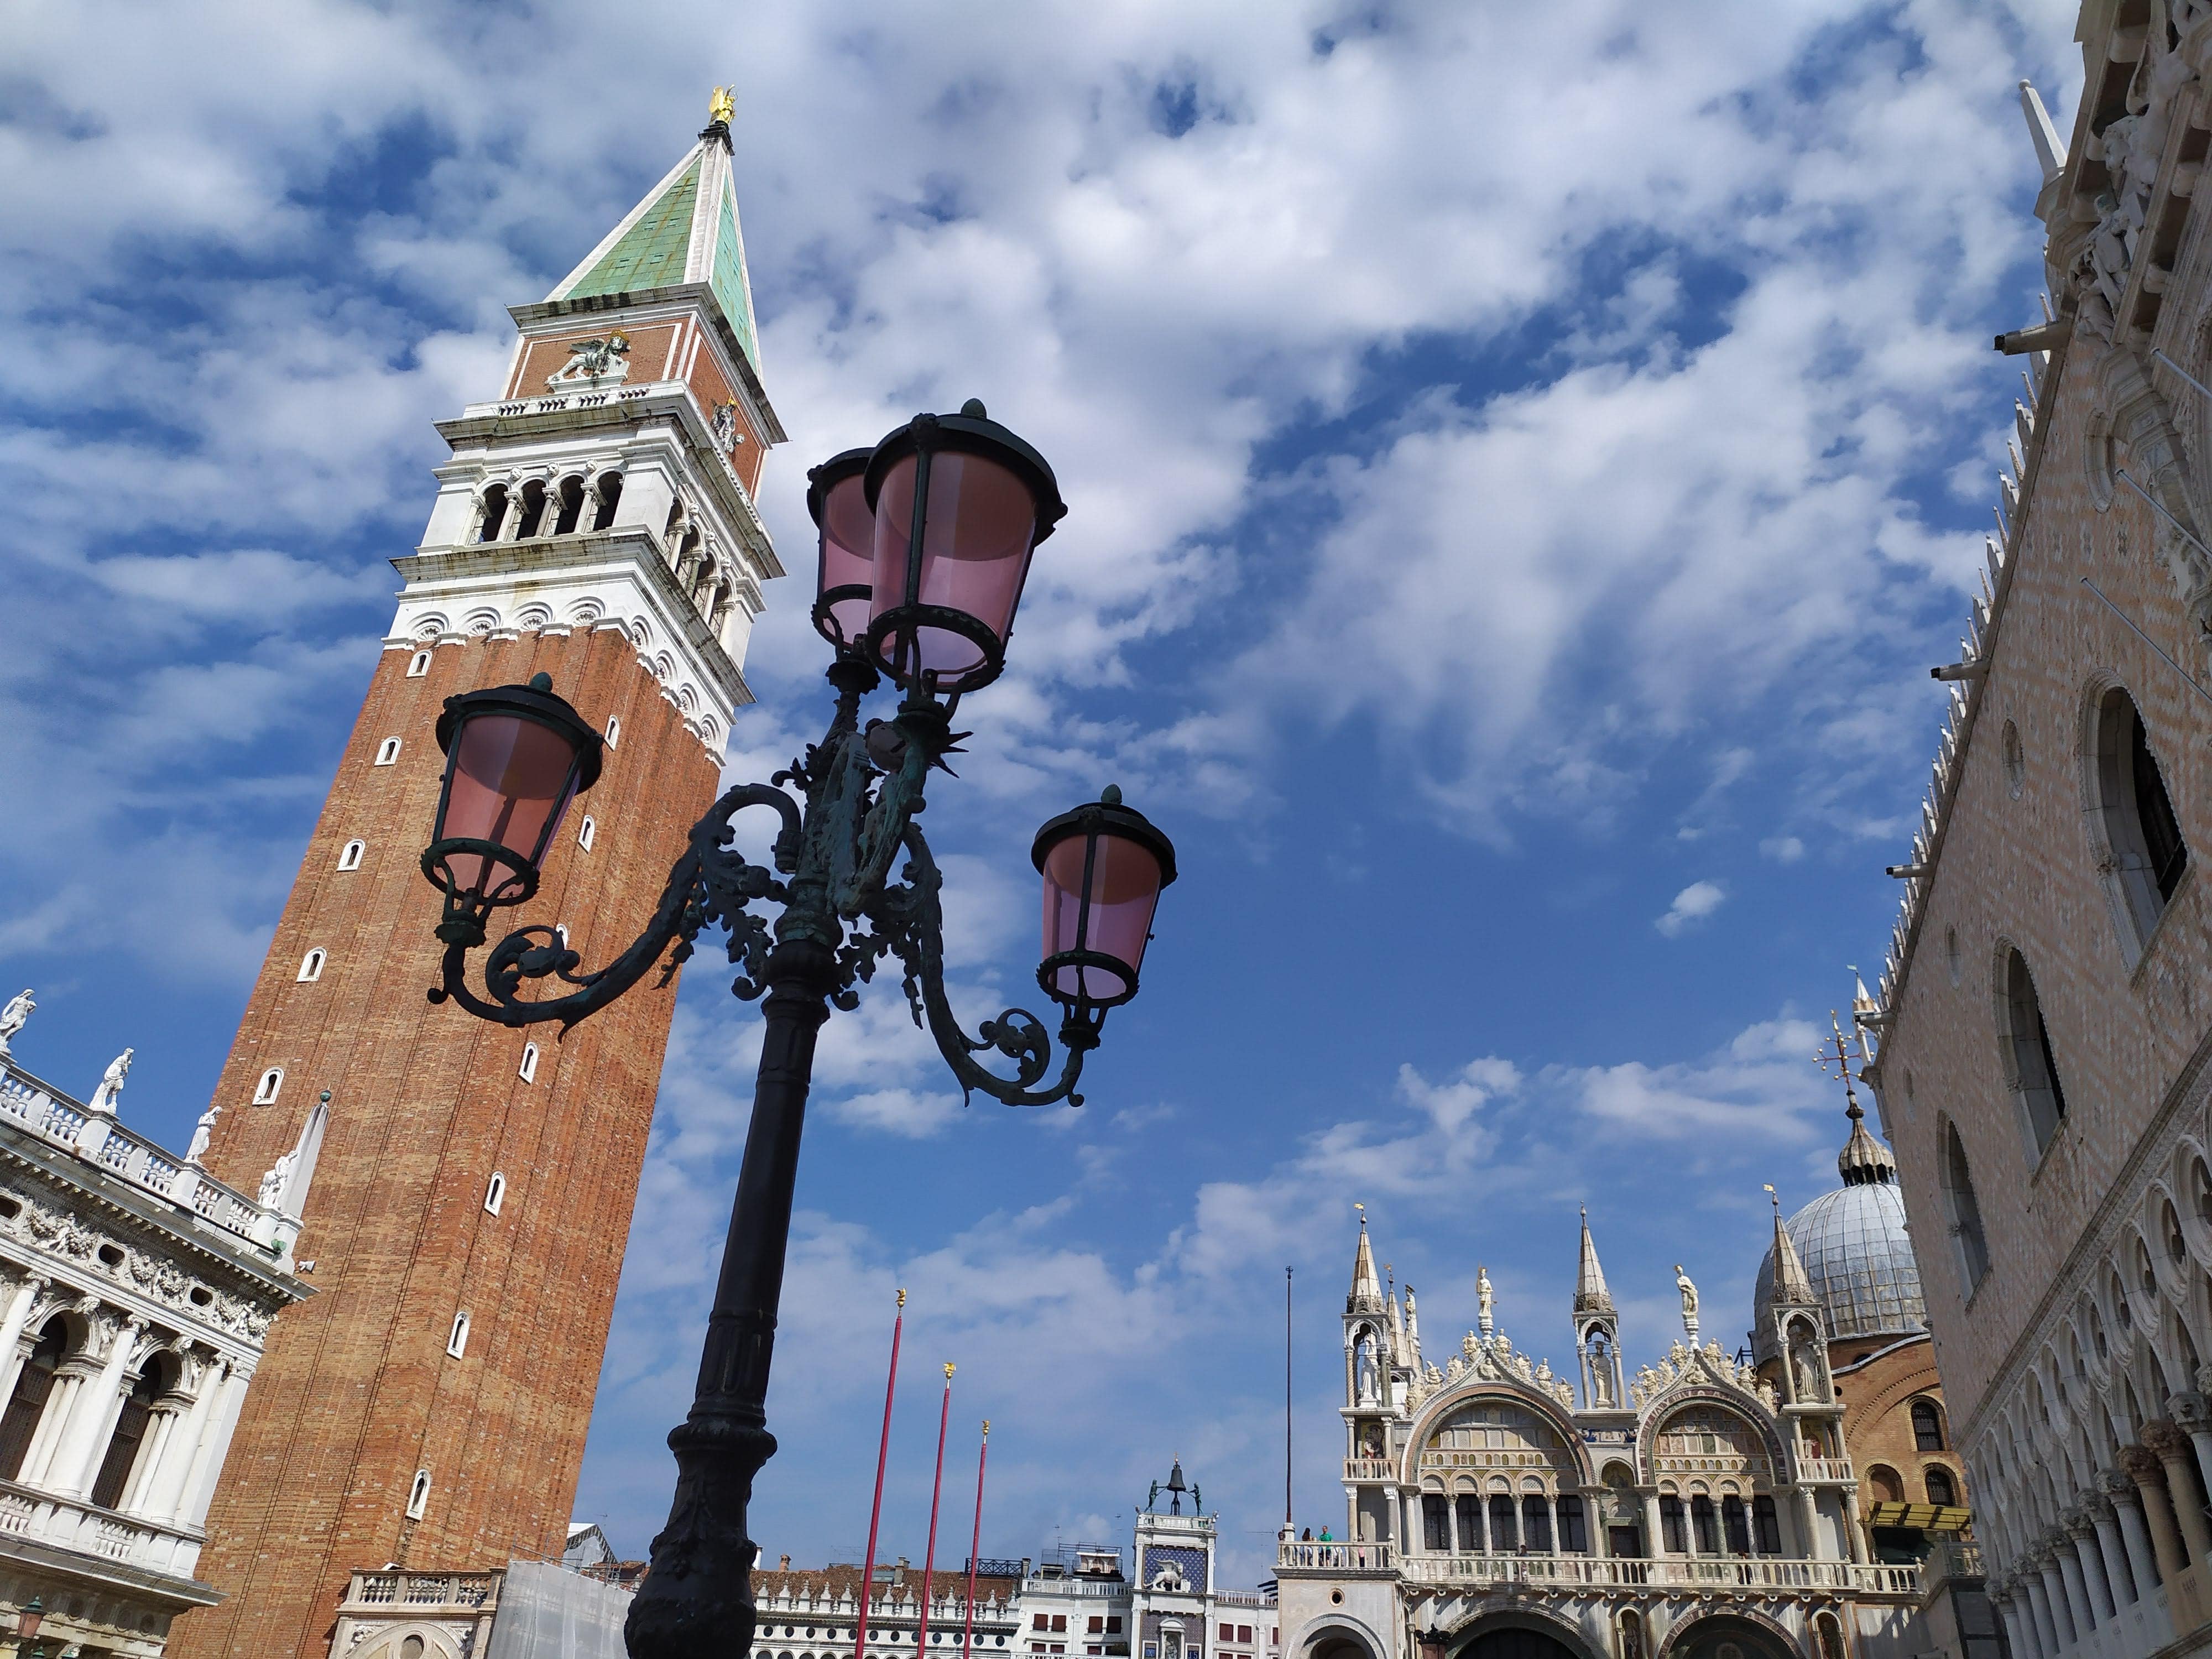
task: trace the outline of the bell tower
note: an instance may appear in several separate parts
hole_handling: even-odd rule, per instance
[[[171,1651],[188,1658],[324,1654],[352,1571],[477,1571],[562,1548],[672,1012],[674,991],[642,986],[562,1041],[490,1025],[424,997],[437,975],[439,896],[417,868],[442,775],[434,724],[448,696],[544,674],[606,738],[603,780],[547,858],[541,890],[514,921],[559,927],[592,966],[625,945],[649,916],[689,827],[713,800],[733,709],[750,700],[740,667],[763,580],[783,574],[753,504],[766,448],[785,437],[764,392],[733,183],[726,96],[718,92],[712,120],[683,158],[544,301],[512,308],[519,333],[504,380],[437,428],[449,447],[420,546],[393,562],[402,580],[395,618],[216,1093],[209,1170],[249,1190],[293,1144],[322,1090],[329,1121],[295,1256],[316,1294],[274,1326],[213,1504],[200,1570],[227,1599],[179,1622]]]

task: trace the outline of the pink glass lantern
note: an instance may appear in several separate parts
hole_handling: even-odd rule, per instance
[[[435,732],[447,762],[430,844],[421,860],[425,875],[477,920],[490,908],[520,904],[535,893],[544,858],[570,800],[596,782],[601,769],[603,740],[566,701],[552,693],[550,676],[540,673],[526,686],[504,686],[448,698]]]
[[[872,612],[866,646],[876,664],[902,686],[955,693],[975,690],[999,676],[1033,550],[1066,513],[1051,470],[1038,453],[970,400],[957,416],[923,415],[885,437],[871,456],[865,476],[867,502],[873,516]]]
[[[813,623],[824,638],[841,649],[860,644],[871,622],[874,521],[867,499],[864,476],[872,451],[857,448],[836,455],[809,473],[808,507],[820,534],[817,595],[813,611]]]
[[[1041,828],[1032,848],[1033,862],[1043,878],[1042,957],[1037,978],[1047,994],[1071,1008],[1111,1008],[1133,997],[1160,890],[1176,878],[1172,842],[1140,813],[1122,805],[1119,788],[1109,786],[1100,801],[1061,815]]]

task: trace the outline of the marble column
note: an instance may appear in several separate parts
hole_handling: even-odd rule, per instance
[[[2045,1547],[2058,1571],[2065,1601],[2076,1641],[2086,1639],[2096,1623],[2081,1565],[2071,1539],[2063,1528],[2053,1528]]]
[[[2197,1476],[2193,1452],[2188,1436],[2172,1422],[2161,1419],[2145,1425],[2142,1440],[2157,1455],[2166,1475],[2169,1501],[2179,1524],[2189,1561],[2203,1561],[2212,1557],[2212,1530],[2209,1530],[2204,1510],[2197,1497]]]
[[[1641,1490],[1640,1496],[1644,1523],[1646,1553],[1650,1559],[1663,1559],[1667,1553],[1667,1545],[1660,1514],[1659,1494],[1655,1487]]]
[[[1840,1490],[1844,1524],[1850,1559],[1854,1563],[1863,1564],[1868,1560],[1867,1542],[1864,1529],[1861,1524],[1856,1487],[1847,1486]]]
[[[212,1407],[227,1372],[222,1362],[210,1357],[202,1363],[195,1395],[188,1411],[163,1448],[162,1455],[143,1485],[138,1511],[154,1521],[171,1521],[174,1517],[207,1430]]]
[[[127,1386],[125,1380],[137,1353],[139,1335],[147,1322],[139,1316],[117,1321],[100,1372],[79,1396],[73,1421],[53,1459],[47,1483],[52,1489],[66,1496],[82,1497],[94,1483]]]
[[[1815,1498],[1810,1488],[1800,1485],[1793,1489],[1794,1506],[1802,1559],[1814,1560],[1828,1559],[1823,1551]]]
[[[2167,1404],[2172,1420],[2188,1437],[2206,1492],[2212,1493],[2212,1401],[2202,1393],[2190,1392],[2172,1395]]]
[[[45,1276],[33,1274],[15,1287],[9,1299],[4,1321],[0,1321],[0,1402],[11,1399],[25,1357],[21,1346],[27,1322],[39,1297],[50,1283]]]
[[[2130,1474],[2118,1468],[2106,1471],[2100,1478],[2106,1496],[2111,1499],[2125,1547],[2130,1575],[2138,1601],[2147,1601],[2160,1581],[2156,1564],[2138,1489]]]
[[[2040,1572],[2033,1561],[2023,1561],[2020,1573],[2027,1595],[2039,1645],[2045,1659],[2055,1659],[2060,1650],[2048,1589]]]
[[[2097,1533],[2086,1505],[2077,1505],[2067,1516],[2063,1528],[2072,1544],[2084,1583],[2093,1622],[2100,1627],[2108,1623],[2116,1616],[2117,1604],[2106,1578]]]
[[[65,1360],[53,1378],[45,1406],[15,1480],[23,1485],[47,1486],[55,1451],[76,1419],[79,1395],[90,1372],[88,1365],[69,1370],[73,1361]]]
[[[2161,1582],[2170,1582],[2185,1565],[2182,1542],[2176,1530],[2172,1510],[2168,1502],[2158,1455],[2146,1445],[2131,1444],[2120,1449],[2119,1462],[2136,1486],[2150,1537]]]
[[[1610,1536],[1611,1522],[1606,1487],[1599,1486],[1583,1488],[1582,1494],[1587,1533],[1586,1547],[1588,1554],[1598,1559],[1610,1559],[1613,1553]]]
[[[2068,1598],[2067,1587],[2056,1558],[2049,1553],[2047,1547],[2039,1546],[2033,1563],[2045,1592],[2057,1646],[2062,1650],[2074,1646],[2084,1634]]]
[[[2133,1602],[2138,1596],[2116,1517],[2116,1506],[2109,1492],[2103,1490],[2101,1481],[2088,1505],[2115,1609]]]
[[[185,1499],[176,1518],[187,1527],[203,1526],[252,1376],[252,1368],[234,1363],[202,1447],[188,1478]]]

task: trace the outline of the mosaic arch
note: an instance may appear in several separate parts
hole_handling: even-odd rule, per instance
[[[1492,1490],[1500,1480],[1518,1492],[1528,1477],[1554,1491],[1571,1492],[1589,1482],[1589,1472],[1577,1431],[1554,1407],[1529,1394],[1492,1383],[1440,1399],[1423,1410],[1409,1437],[1404,1479],[1431,1491]]]

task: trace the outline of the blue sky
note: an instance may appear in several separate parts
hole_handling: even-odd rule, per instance
[[[0,984],[39,988],[22,1061],[80,1093],[131,1043],[127,1119],[179,1146],[207,1097],[391,615],[392,572],[428,514],[437,420],[495,386],[512,332],[502,307],[539,298],[689,144],[715,81],[737,84],[737,162],[768,386],[793,441],[770,459],[761,505],[790,568],[808,570],[805,468],[911,415],[979,395],[1054,460],[1073,511],[1038,559],[1006,681],[973,699],[973,759],[932,798],[963,1012],[976,1020],[1031,981],[1035,824],[1115,779],[1180,848],[1140,1001],[1112,1018],[1080,1112],[965,1109],[887,985],[824,1037],[755,1532],[769,1555],[842,1559],[863,1539],[893,1289],[911,1293],[885,1540],[920,1558],[940,1359],[957,1360],[956,1463],[994,1421],[986,1554],[1111,1534],[1177,1453],[1222,1512],[1234,1583],[1260,1577],[1280,1499],[1281,1273],[1296,1265],[1299,1518],[1337,1517],[1338,1322],[1359,1199],[1439,1350],[1470,1324],[1479,1261],[1516,1342],[1565,1368],[1577,1204],[1587,1202],[1638,1361],[1673,1334],[1676,1261],[1705,1288],[1708,1331],[1739,1340],[1773,1180],[1793,1206],[1833,1182],[1840,1104],[1810,1062],[1853,962],[1878,963],[1942,702],[1925,674],[1960,632],[2019,379],[1988,337],[2039,316],[2033,162],[2013,87],[2033,76],[2067,131],[2081,71],[2061,3],[1213,4],[653,7],[301,4],[148,13],[9,6],[0,87],[8,652],[0,654]],[[639,1553],[660,1517],[748,1103],[757,1024],[704,957],[687,975],[577,1509]],[[729,776],[766,776],[825,715],[800,577],[771,586]]]

